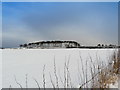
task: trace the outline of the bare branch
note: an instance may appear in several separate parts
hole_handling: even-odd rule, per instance
[[[45,77],[45,64],[43,67],[43,86],[44,90],[45,90],[45,84],[46,86]]]
[[[16,84],[18,84],[21,89],[22,90],[23,90],[22,87],[22,86],[17,80],[15,74],[14,76]]]
[[[54,57],[54,73],[56,80],[56,87],[59,88],[58,76],[57,75],[56,69],[55,56]]]
[[[28,81],[27,78],[28,80],[27,76],[28,76],[26,73],[26,90],[28,90]]]
[[[55,85],[54,84],[50,73],[49,72],[51,83],[54,89],[55,89]]]
[[[40,90],[40,86],[38,82],[35,78],[33,78],[37,85],[39,90]]]

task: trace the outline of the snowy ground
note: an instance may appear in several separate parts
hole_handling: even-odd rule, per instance
[[[56,81],[54,73],[54,57],[56,63],[57,73],[58,77],[61,77],[62,80],[64,80],[64,68],[65,62],[69,60],[69,67],[70,75],[73,87],[77,87],[78,86],[84,81],[83,78],[84,77],[82,69],[82,65],[80,57],[81,56],[83,64],[84,73],[86,72],[88,73],[87,76],[90,77],[90,71],[91,61],[90,57],[91,57],[95,65],[96,64],[103,62],[104,64],[108,62],[110,58],[110,57],[115,50],[116,49],[5,49],[2,51],[3,69],[3,82],[2,80],[3,86],[1,87],[6,88],[8,88],[10,85],[15,88],[19,88],[15,81],[15,76],[17,80],[22,86],[22,87],[26,87],[26,73],[27,75],[27,83],[29,88],[37,88],[37,86],[34,80],[35,79],[36,79],[42,88],[43,84],[43,67],[45,64],[45,73],[46,87],[50,88],[51,87],[52,87],[50,80],[50,74],[51,74],[54,84]],[[63,87],[60,78],[58,78],[59,82],[59,87]],[[80,75],[81,73],[82,78],[81,80]],[[86,60],[87,62],[87,69],[86,66]]]
[[[117,80],[114,84],[110,84],[109,87],[112,88],[118,88],[118,82]]]
[[[2,87],[2,50],[0,48],[0,90]]]

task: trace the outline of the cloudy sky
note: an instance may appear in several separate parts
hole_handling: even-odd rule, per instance
[[[0,47],[2,47],[2,3],[0,1]]]
[[[65,2],[15,2],[3,2],[2,7],[2,17],[3,33],[2,38],[3,44],[2,42],[3,47],[16,47],[20,44],[37,41],[46,40],[74,40],[78,42],[83,45],[97,45],[98,43],[111,44],[109,43],[116,44],[117,44],[118,38],[118,3],[116,2]]]

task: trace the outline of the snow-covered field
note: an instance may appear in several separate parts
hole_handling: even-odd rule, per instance
[[[2,87],[2,50],[0,50],[0,90]]]
[[[59,83],[59,87],[65,87],[63,86],[61,81],[64,81],[64,70],[65,62],[67,62],[67,64],[69,60],[69,71],[71,79],[71,83],[73,87],[77,87],[84,81],[83,76],[84,78],[85,76],[83,73],[82,69],[83,69],[85,74],[87,71],[87,77],[90,77],[90,73],[91,59],[91,57],[94,64],[99,64],[102,62],[107,64],[111,56],[115,50],[116,49],[3,49],[2,52],[2,57],[3,63],[2,61],[3,67],[2,67],[3,72],[2,76],[3,78],[2,82],[3,84],[2,88],[8,88],[10,85],[15,88],[19,88],[19,84],[18,86],[15,81],[15,76],[16,78],[16,80],[23,86],[21,87],[26,87],[26,74],[27,76],[27,84],[29,88],[33,88],[37,87],[36,83],[34,79],[36,79],[42,88],[43,86],[43,68],[45,64],[45,77],[46,87],[52,87],[50,79],[50,73],[53,81],[53,83],[56,83],[56,80],[54,72],[54,61],[55,59],[56,67],[56,71],[58,78]],[[82,78],[80,78],[80,74],[82,77]],[[87,61],[87,65],[86,63]],[[83,66],[83,68],[81,67]]]

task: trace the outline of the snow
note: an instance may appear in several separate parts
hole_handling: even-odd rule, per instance
[[[115,50],[116,49],[3,49],[2,52],[2,58],[3,62],[2,64],[3,72],[2,76],[3,80],[2,82],[3,88],[8,88],[10,85],[15,88],[19,88],[15,81],[15,76],[17,80],[23,87],[26,87],[26,73],[28,76],[28,87],[31,88],[37,88],[37,86],[34,80],[35,79],[36,79],[42,88],[43,84],[43,67],[45,64],[45,73],[46,87],[50,88],[51,87],[52,87],[50,80],[50,74],[51,74],[54,84],[56,81],[54,73],[54,59],[55,59],[57,75],[63,80],[64,80],[64,69],[65,61],[66,63],[69,59],[69,69],[72,83],[73,87],[77,87],[78,86],[84,81],[83,77],[86,77],[83,75],[82,66],[83,65],[84,73],[87,72],[88,72],[87,76],[90,77],[90,71],[91,61],[90,56],[92,59],[94,64],[102,63],[107,64],[110,58],[110,57]],[[63,87],[63,86],[59,78],[59,87]],[[83,64],[82,65],[81,61],[80,56],[81,56]],[[86,60],[88,64],[86,70]],[[81,74],[82,78],[81,80],[79,74]]]
[[[118,89],[120,90],[120,75],[118,75]]]
[[[118,88],[118,82],[116,80],[115,84],[111,84],[110,83],[109,88]]]
[[[0,90],[2,87],[2,50],[0,48]]]

